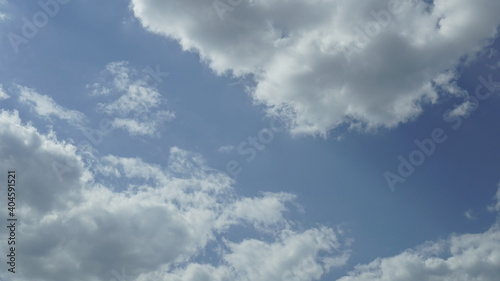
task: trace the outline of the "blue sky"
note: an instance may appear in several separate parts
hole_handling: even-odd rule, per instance
[[[47,0],[20,3],[0,0],[0,172],[5,183],[8,169],[17,171],[16,273],[10,272],[3,254],[0,280],[189,280],[337,280],[341,281],[496,280],[500,273],[499,183],[500,99],[500,43],[498,36],[500,2],[492,0],[370,1],[319,0],[315,1],[204,1],[116,0],[103,2]],[[7,232],[0,232],[2,252],[7,253]],[[3,218],[7,218],[6,190],[0,203]]]

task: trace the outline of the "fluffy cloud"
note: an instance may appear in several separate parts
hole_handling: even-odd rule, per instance
[[[338,281],[394,281],[398,280],[413,281],[422,280],[437,281],[446,280],[469,281],[496,281],[500,275],[500,269],[498,265],[500,261],[500,227],[496,225],[486,233],[474,234],[456,235],[446,241],[431,244],[416,250],[409,250],[394,257],[377,259],[369,264],[357,266],[355,271],[351,272],[348,276],[339,279]],[[439,254],[444,255],[449,257],[440,257]]]
[[[408,250],[396,256],[387,258],[379,258],[368,264],[356,266],[355,270],[337,281],[418,281],[422,280],[435,281],[449,280],[458,281],[497,281],[500,274],[500,221],[498,220],[489,230],[483,233],[469,234],[454,234],[448,239],[437,242],[430,242],[414,249]],[[500,212],[500,187],[495,197],[497,203],[490,210]]]
[[[16,111],[0,111],[0,170],[16,170],[18,176],[17,215],[20,219],[17,234],[18,243],[16,249],[19,258],[15,280],[88,281],[112,280],[118,274],[127,274],[127,280],[148,280],[152,276],[157,276],[156,280],[174,280],[175,275],[198,280],[204,276],[211,280],[246,280],[258,277],[262,280],[274,280],[280,276],[289,276],[291,280],[314,280],[333,267],[344,264],[347,256],[337,235],[331,228],[321,227],[300,231],[294,230],[285,213],[296,196],[286,193],[265,193],[257,197],[243,197],[236,194],[233,180],[222,172],[208,168],[202,156],[175,147],[170,150],[169,163],[166,167],[146,162],[139,158],[126,158],[113,155],[93,159],[89,162],[78,154],[74,145],[58,140],[54,133],[41,134],[31,125],[22,123]],[[266,239],[244,236],[242,241],[231,241],[228,237],[235,226],[251,229]],[[219,261],[215,264],[202,264],[194,260],[205,253],[212,255]],[[6,237],[1,237],[2,251],[6,252]],[[0,274],[0,278],[6,278],[5,267]]]
[[[145,71],[143,72],[135,70],[129,67],[127,62],[122,61],[109,63],[103,72],[100,82],[87,86],[90,90],[92,95],[97,96],[109,96],[115,94],[121,95],[117,99],[104,103],[100,103],[98,107],[100,111],[115,117],[112,122],[113,128],[119,128],[127,130],[131,135],[158,136],[158,130],[162,124],[175,118],[175,114],[171,111],[161,110],[160,108],[165,105],[165,100],[162,96],[151,83]]]
[[[470,1],[462,0],[434,0],[432,4],[416,0],[390,0],[364,1],[360,0],[266,1],[190,1],[132,0],[132,8],[135,15],[148,30],[177,40],[183,49],[198,52],[203,60],[218,74],[230,73],[239,77],[253,77],[255,84],[249,89],[256,102],[266,105],[270,114],[284,115],[291,119],[293,133],[326,134],[329,130],[345,124],[360,128],[393,127],[413,119],[421,113],[423,104],[438,102],[440,94],[456,94],[455,82],[457,75],[454,70],[463,58],[470,60],[497,36],[497,27],[500,23],[500,2],[493,0]]]
[[[347,254],[334,257],[318,258],[319,254],[332,252],[333,249],[340,248],[334,233],[331,229],[322,228],[320,229],[313,229],[300,233],[288,231],[282,233],[277,242],[269,243],[253,239],[246,240],[240,243],[227,243],[228,253],[224,253],[224,265],[218,267],[210,265],[193,263],[182,269],[178,269],[165,275],[152,274],[141,276],[138,281],[154,280],[191,281],[199,281],[212,280],[217,281],[242,280],[259,280],[263,281],[286,280],[294,281],[317,280],[332,267],[346,264]]]
[[[139,158],[127,158],[111,155],[97,159],[90,167],[78,153],[75,146],[58,140],[54,133],[41,134],[31,125],[23,124],[16,112],[0,111],[0,170],[17,170],[19,186],[17,197],[19,222],[17,252],[20,258],[15,280],[109,280],[117,275],[126,275],[128,280],[185,280],[189,281],[218,280],[292,280],[296,281],[317,280],[332,268],[344,265],[349,256],[337,232],[330,228],[320,227],[300,231],[293,228],[294,223],[286,218],[287,206],[295,200],[295,196],[287,193],[265,193],[257,197],[242,197],[235,193],[233,180],[221,172],[209,168],[200,155],[174,147],[170,151],[169,163],[166,167],[146,162]],[[487,232],[474,234],[456,234],[445,240],[430,243],[388,258],[379,258],[367,265],[360,265],[338,281],[447,280],[476,281],[496,281],[500,273],[500,227],[497,222]],[[251,228],[265,238],[256,238],[249,234],[236,242],[228,238],[234,226]],[[500,189],[490,210],[499,212]],[[209,254],[213,257],[212,262],[198,257]],[[3,236],[0,244],[4,253],[7,244]],[[5,278],[6,269],[2,269],[0,278]]]

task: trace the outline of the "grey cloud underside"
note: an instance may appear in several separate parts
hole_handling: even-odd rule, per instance
[[[130,280],[153,280],[171,280],[168,276],[185,275],[194,267],[225,271],[230,281],[251,279],[272,280],[281,275],[300,276],[300,280],[310,280],[327,272],[333,267],[342,265],[348,257],[336,232],[332,228],[321,227],[297,231],[285,214],[296,196],[286,193],[265,193],[257,197],[242,197],[235,193],[233,180],[223,173],[207,167],[201,156],[175,147],[170,150],[169,165],[165,167],[145,162],[139,158],[125,158],[113,155],[98,158],[94,156],[79,156],[75,145],[57,140],[55,133],[41,134],[31,125],[22,122],[16,111],[1,111],[0,116],[0,168],[5,171],[15,169],[19,178],[17,215],[23,219],[17,233],[19,244],[17,251],[20,258],[16,280],[66,281],[75,280],[83,281],[110,280],[114,273],[125,271]],[[238,243],[225,238],[234,226],[247,227],[268,238],[263,240],[248,236]],[[204,253],[213,255],[223,265],[215,268],[213,264],[199,264],[191,261]],[[279,262],[280,266],[268,268],[262,266]],[[7,237],[1,237],[1,244],[5,249]],[[185,264],[190,264],[186,272],[182,273]],[[209,250],[214,246],[224,252]]]
[[[21,243],[17,251],[23,258],[18,266],[23,268],[16,280],[109,280],[115,274],[125,272],[130,280],[142,281],[155,280],[201,281],[206,280],[297,280],[306,281],[319,279],[333,268],[345,265],[350,255],[337,231],[331,228],[319,227],[299,231],[294,228],[295,223],[286,218],[286,213],[296,196],[288,193],[264,193],[258,197],[242,197],[235,193],[233,180],[221,172],[208,168],[201,156],[175,147],[170,150],[169,164],[165,167],[145,162],[139,158],[128,158],[112,155],[98,158],[92,155],[80,156],[75,146],[57,139],[55,133],[41,134],[31,125],[22,122],[16,111],[1,111],[0,116],[0,168],[4,170],[16,169],[23,187],[18,193],[18,216],[23,218],[18,234]],[[500,229],[497,222],[487,232],[474,234],[456,234],[445,240],[425,244],[392,257],[379,258],[368,264],[357,266],[339,281],[453,280],[468,281],[496,281],[499,274],[500,250]],[[249,236],[238,242],[225,239],[234,226],[248,227],[269,238],[261,239]],[[500,188],[488,210],[499,213],[500,208]],[[203,263],[195,258],[209,252],[216,258],[217,262]],[[67,110],[50,103],[63,112]],[[0,244],[6,246],[5,236]]]
[[[16,169],[23,187],[18,194],[18,215],[23,218],[19,233],[20,271],[15,280],[90,281],[110,280],[123,270],[135,281],[164,280],[184,281],[227,280],[235,281],[317,280],[333,268],[345,265],[349,255],[337,231],[325,226],[298,231],[285,214],[296,197],[288,193],[264,193],[256,198],[237,195],[232,179],[208,167],[201,156],[175,147],[171,149],[168,167],[148,163],[139,158],[126,158],[115,155],[100,157],[79,155],[75,146],[57,139],[55,133],[41,134],[34,126],[23,123],[15,111],[1,111],[0,119],[0,170]],[[248,89],[256,101],[267,106],[270,114],[281,114],[292,120],[292,131],[296,133],[323,134],[342,124],[363,128],[392,127],[417,117],[422,112],[422,104],[438,102],[440,95],[462,95],[453,82],[458,78],[455,69],[464,56],[471,59],[495,38],[499,21],[500,1],[435,0],[433,6],[417,5],[417,1],[402,1],[397,13],[391,13],[391,20],[378,34],[360,43],[353,27],[363,27],[375,18],[369,12],[387,10],[387,1],[335,0],[298,1],[247,1],[225,13],[221,21],[210,1],[188,1],[132,0],[131,9],[148,30],[177,40],[185,50],[195,50],[217,74],[229,73],[240,78],[252,74],[257,86]],[[456,234],[442,241],[429,243],[392,257],[379,258],[366,265],[360,265],[338,281],[404,281],[422,280],[497,281],[500,274],[500,230],[497,222],[487,232],[474,234]],[[110,63],[105,71],[112,79],[89,86],[96,96],[114,98],[100,105],[101,113],[115,115],[113,126],[137,135],[154,135],[160,123],[174,118],[173,112],[159,110],[160,94],[142,78],[135,79],[125,62]],[[28,88],[19,87],[19,102],[29,105],[39,116],[58,118],[79,123],[83,118],[80,113],[59,107],[53,100]],[[225,238],[235,226],[250,228],[268,240],[248,236],[237,242]],[[198,258],[208,252],[216,258],[216,263],[202,263]],[[500,212],[500,190],[490,211]],[[151,128],[141,127],[140,121],[160,120]],[[10,97],[0,86],[0,100]],[[2,236],[0,243],[4,248],[7,243]]]

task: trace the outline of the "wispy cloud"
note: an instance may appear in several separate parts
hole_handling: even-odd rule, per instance
[[[0,101],[3,100],[10,98],[10,96],[6,93],[4,88],[2,84],[0,84]]]
[[[112,97],[118,95],[120,96],[115,99],[98,105],[98,110],[114,117],[112,124],[115,128],[119,128],[124,129],[132,135],[155,136],[159,136],[159,129],[163,123],[175,119],[175,113],[169,110],[162,110],[166,105],[166,100],[150,82],[150,78],[145,71],[138,71],[129,67],[127,62],[121,61],[108,64],[102,74],[101,81],[87,86],[90,90],[92,95],[97,96]]]
[[[144,118],[140,117],[136,119],[126,118],[114,118],[111,125],[115,128],[121,128],[126,130],[132,135],[141,136],[139,135],[148,136],[153,136],[158,135],[158,129],[164,122],[172,120],[175,118],[175,114],[169,111],[158,111],[153,114],[149,116],[150,118]]]
[[[68,122],[73,125],[79,125],[83,123],[86,118],[84,114],[78,111],[74,110],[70,110],[63,107],[56,103],[50,96],[44,95],[38,93],[33,89],[20,85],[16,85],[15,88],[19,96],[18,98],[19,102],[28,106],[40,117],[48,118],[55,117]]]
[[[0,21],[6,19],[7,17],[7,15],[6,14],[2,12],[2,6],[6,5],[7,3],[7,1],[5,0],[0,0]]]
[[[467,210],[464,214],[465,218],[468,220],[473,221],[471,220],[476,220],[477,218],[475,213],[474,210],[471,209]]]
[[[471,111],[473,111],[475,106],[471,101],[465,101],[465,102],[461,104],[451,111],[450,112],[448,115],[448,116],[453,117],[462,117],[470,115]]]

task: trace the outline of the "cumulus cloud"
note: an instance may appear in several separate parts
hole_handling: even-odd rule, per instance
[[[44,95],[38,93],[33,89],[20,85],[16,85],[15,87],[19,95],[18,99],[21,103],[29,106],[38,116],[46,118],[56,117],[62,120],[65,120],[74,125],[82,124],[86,118],[84,114],[78,111],[74,110],[70,110],[63,107],[56,103],[50,96]]]
[[[377,259],[369,264],[357,266],[355,270],[348,275],[337,281],[392,281],[401,280],[410,281],[424,280],[435,281],[448,280],[471,281],[496,281],[500,275],[500,269],[498,265],[500,261],[500,229],[497,225],[485,233],[456,235],[446,241],[434,243],[420,249],[406,251],[394,257]]]
[[[201,155],[175,147],[171,149],[167,166],[149,163],[139,158],[131,158],[109,155],[88,164],[78,153],[75,146],[57,139],[55,133],[41,134],[31,125],[23,123],[16,111],[0,111],[0,170],[16,170],[22,185],[16,197],[18,204],[17,213],[23,225],[18,230],[18,254],[22,259],[15,280],[109,280],[117,274],[126,275],[128,280],[177,280],[181,281],[224,280],[293,280],[302,281],[317,280],[332,269],[346,264],[349,254],[339,232],[324,226],[303,230],[294,229],[294,223],[287,218],[286,213],[295,196],[288,193],[264,193],[256,197],[243,197],[235,192],[233,180],[222,172],[209,168]],[[472,234],[456,234],[442,241],[430,242],[392,257],[377,259],[367,265],[360,265],[338,281],[454,280],[471,281],[496,281],[500,273],[500,227],[497,221],[487,232]],[[234,241],[228,238],[235,226],[251,228],[260,235],[248,235]],[[500,187],[490,210],[499,212]],[[199,257],[210,253],[216,260],[201,262]],[[4,253],[7,244],[3,236],[0,244]],[[1,270],[0,278],[5,278],[5,270]]]
[[[55,133],[42,134],[30,124],[23,124],[16,111],[0,111],[0,170],[15,170],[18,176],[17,215],[22,226],[17,229],[18,244],[16,248],[19,260],[16,280],[110,281],[117,274],[126,276],[128,280],[169,280],[176,280],[177,276],[183,280],[245,280],[252,277],[261,280],[275,280],[281,276],[288,276],[289,280],[314,280],[332,268],[345,264],[348,253],[344,251],[338,234],[332,228],[320,227],[303,230],[295,230],[288,221],[286,213],[295,196],[287,193],[264,193],[256,197],[242,197],[235,192],[233,180],[224,173],[210,168],[201,155],[173,147],[170,151],[169,164],[165,166],[149,163],[139,158],[128,158],[110,155],[88,162],[78,154],[75,145],[58,140]],[[250,228],[259,233],[258,238],[248,234],[235,241],[227,238],[235,226]],[[207,252],[217,258],[217,262],[204,264],[194,259]],[[6,237],[0,237],[2,250],[6,252]],[[0,278],[7,278],[5,269],[0,271]]]
[[[398,255],[386,258],[379,258],[368,264],[356,266],[354,271],[350,272],[347,276],[338,279],[338,281],[397,281],[401,280],[410,281],[424,280],[433,281],[451,280],[464,281],[496,281],[500,275],[500,226],[498,219],[490,229],[483,233],[465,234],[454,234],[448,239],[436,242],[429,242],[415,249],[409,249]],[[496,203],[490,210],[500,212],[500,187],[495,197]]]
[[[253,239],[245,240],[240,243],[227,243],[228,252],[224,254],[224,265],[218,266],[194,263],[190,264],[185,268],[176,270],[165,275],[153,274],[141,276],[138,281],[154,280],[191,281],[199,281],[212,280],[217,281],[242,280],[260,280],[264,281],[285,280],[298,281],[317,280],[334,266],[344,265],[348,257],[345,253],[334,258],[330,257],[319,258],[320,253],[328,253],[339,247],[336,236],[331,229],[323,228],[319,229],[313,229],[300,233],[288,231],[283,233],[275,243],[268,243]]]
[[[118,98],[98,105],[98,109],[102,112],[114,117],[111,125],[115,128],[120,128],[128,131],[131,135],[152,136],[158,136],[158,130],[164,123],[175,118],[175,112],[160,109],[165,106],[166,101],[150,81],[151,77],[147,75],[146,71],[138,71],[128,66],[128,62],[121,61],[119,62],[113,62],[108,64],[102,74],[101,81],[87,86],[93,96],[102,96],[107,97],[118,94]]]
[[[360,0],[268,1],[190,1],[132,0],[131,9],[146,29],[178,41],[184,50],[197,51],[204,62],[220,75],[228,73],[237,77],[250,77],[255,81],[249,89],[255,101],[266,106],[270,115],[284,115],[292,121],[292,133],[325,134],[330,130],[345,124],[364,129],[395,126],[416,118],[422,111],[422,105],[439,101],[440,95],[456,94],[457,88],[453,86],[458,76],[454,71],[461,61],[470,61],[497,36],[499,22],[500,2],[493,0],[474,2],[463,0],[438,0],[432,1],[404,0],[388,0],[364,1]],[[442,74],[454,73],[444,81]],[[222,12],[223,20],[218,17]]]

